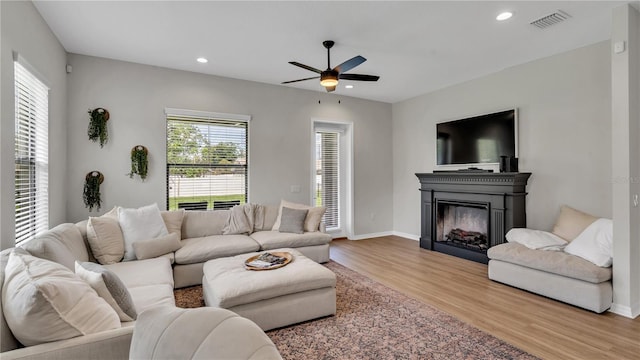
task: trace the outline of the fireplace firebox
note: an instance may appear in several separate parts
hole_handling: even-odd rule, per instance
[[[530,173],[500,173],[438,172],[416,174],[421,184],[421,230],[420,247],[484,263],[489,262],[486,253],[487,249],[504,242],[506,232],[514,227],[526,227],[526,213],[525,208],[526,186]]]

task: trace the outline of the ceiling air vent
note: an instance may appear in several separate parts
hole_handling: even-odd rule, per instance
[[[542,17],[530,23],[530,24],[535,26],[541,29],[544,29],[551,26],[561,22],[571,17],[570,15],[565,12],[561,10],[557,10],[557,11],[551,14]]]

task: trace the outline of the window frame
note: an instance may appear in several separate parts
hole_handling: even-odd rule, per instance
[[[250,134],[250,124],[251,116],[247,115],[212,112],[193,110],[170,108],[165,108],[166,134],[165,138],[167,139],[166,147],[166,209],[170,210],[170,183],[169,178],[170,166],[180,166],[196,168],[241,168],[245,170],[245,181],[244,188],[245,202],[249,203],[249,185],[250,177],[249,160],[250,148],[249,144]],[[168,158],[169,122],[172,121],[181,121],[206,124],[218,122],[237,123],[246,123],[245,134],[245,139],[246,143],[245,150],[245,165],[227,164],[191,164],[169,163]],[[213,207],[207,209],[212,211]]]
[[[50,88],[47,82],[30,64],[14,52],[14,206],[15,210],[14,225],[14,240],[16,244],[31,240],[49,228],[49,96]],[[27,185],[25,188],[23,175],[25,170],[18,168],[26,165]],[[22,204],[26,204],[26,210],[18,209]]]

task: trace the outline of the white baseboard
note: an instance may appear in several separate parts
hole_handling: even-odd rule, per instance
[[[419,236],[411,234],[395,231],[387,231],[383,232],[365,234],[357,235],[346,236],[350,240],[361,240],[370,238],[374,238],[388,236],[397,236],[413,240],[419,241]]]
[[[635,304],[635,306],[629,306],[613,303],[609,311],[610,312],[629,318],[634,319],[639,316],[640,316],[640,304]]]
[[[393,235],[409,239],[417,241],[419,241],[421,236],[412,234],[402,232],[394,231],[392,231]]]
[[[382,232],[365,234],[348,236],[347,238],[350,240],[360,240],[379,237],[388,236],[394,235],[392,231],[385,231],[387,232]]]

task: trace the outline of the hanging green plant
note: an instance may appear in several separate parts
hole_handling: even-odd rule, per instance
[[[139,145],[135,145],[131,150],[131,172],[128,174],[131,179],[136,174],[138,174],[142,180],[145,180],[147,176],[148,166],[148,150],[145,146]]]
[[[87,111],[90,115],[90,120],[88,128],[88,133],[89,139],[95,142],[99,140],[100,146],[101,148],[108,140],[107,122],[110,116],[108,111],[102,107]]]
[[[100,211],[101,203],[100,184],[102,184],[104,180],[104,175],[98,171],[93,171],[86,174],[84,187],[83,194],[84,205],[91,211],[95,208]]]

